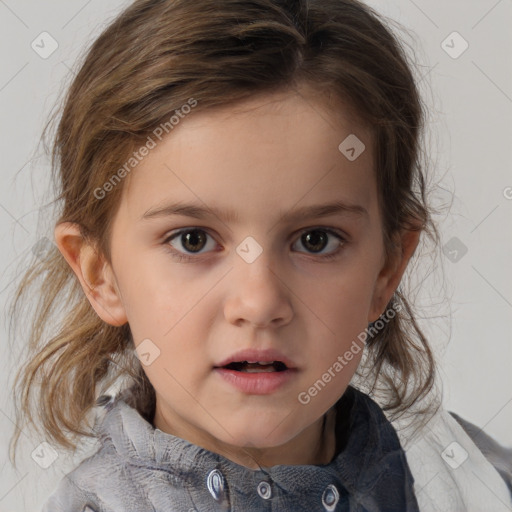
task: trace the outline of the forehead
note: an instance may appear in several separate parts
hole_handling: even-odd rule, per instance
[[[283,211],[296,205],[300,206],[323,199],[355,201],[356,197],[367,209],[371,208],[375,190],[373,162],[373,143],[370,131],[354,118],[354,114],[339,101],[320,100],[309,91],[296,90],[263,95],[236,104],[195,112],[186,117],[161,141],[156,140],[156,146],[129,176],[123,192],[123,201],[131,205],[130,210],[142,214],[157,203],[172,200],[202,202],[207,206],[228,206],[232,209],[260,215],[270,211]],[[347,158],[354,154],[347,151],[352,146],[357,151],[355,159]]]

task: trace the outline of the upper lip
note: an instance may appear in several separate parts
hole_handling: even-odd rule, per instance
[[[293,369],[297,367],[294,362],[276,349],[244,349],[239,351],[238,351],[214,366],[216,368],[225,366],[231,363],[236,362],[248,361],[249,362],[268,362],[279,361],[285,364],[288,369]]]

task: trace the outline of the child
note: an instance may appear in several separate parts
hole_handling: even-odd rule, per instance
[[[423,108],[408,60],[400,44],[374,11],[356,0],[136,0],[97,38],[68,92],[55,140],[54,155],[61,210],[55,229],[56,249],[45,254],[22,282],[18,301],[37,278],[43,278],[31,339],[32,358],[19,377],[20,408],[30,422],[41,421],[47,440],[70,449],[81,435],[98,437],[98,451],[65,477],[43,508],[44,512],[241,511],[323,511],[510,510],[512,480],[507,452],[469,423],[442,410],[435,391],[434,359],[400,283],[422,235],[438,240],[425,197],[425,176],[420,160]],[[56,328],[53,312],[66,306]],[[88,423],[93,412],[98,412],[94,426]]]

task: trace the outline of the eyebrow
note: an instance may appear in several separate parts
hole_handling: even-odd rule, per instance
[[[177,202],[154,208],[148,210],[142,215],[140,220],[146,220],[177,215],[190,217],[198,219],[207,219],[213,216],[228,222],[237,222],[239,218],[236,212],[231,209],[221,209],[213,207],[205,207],[199,204]],[[297,208],[285,213],[281,213],[279,217],[279,222],[287,222],[299,219],[305,219],[316,218],[334,215],[345,215],[359,217],[369,216],[368,211],[363,206],[355,204],[351,204],[340,201],[325,204],[313,205]]]

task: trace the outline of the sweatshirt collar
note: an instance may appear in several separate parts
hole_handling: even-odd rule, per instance
[[[229,487],[229,494],[243,494],[247,489],[254,488],[269,493],[274,485],[283,492],[303,497],[308,500],[313,488],[321,495],[331,489],[330,500],[358,503],[369,510],[381,510],[378,504],[392,499],[392,510],[418,511],[413,489],[413,479],[395,431],[378,405],[366,395],[352,387],[348,387],[345,393],[335,405],[337,414],[336,425],[337,447],[341,446],[341,450],[330,463],[318,465],[276,465],[269,468],[251,469],[240,465],[223,456],[155,428],[121,398],[114,398],[105,405],[106,413],[99,427],[100,439],[104,445],[111,443],[120,457],[127,464],[169,472],[186,481],[190,488],[204,488],[205,482],[213,496],[212,488],[222,495]]]

